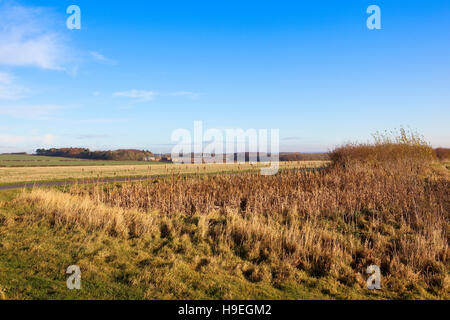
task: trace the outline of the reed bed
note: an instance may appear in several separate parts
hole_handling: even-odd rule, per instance
[[[387,285],[392,288],[411,285],[423,282],[425,287],[440,290],[448,290],[448,277],[450,190],[450,181],[438,176],[422,177],[406,171],[401,174],[381,168],[365,167],[361,166],[356,169],[331,168],[323,171],[292,170],[270,177],[262,177],[256,174],[225,175],[191,178],[173,177],[148,183],[136,183],[105,187],[98,185],[87,190],[76,188],[70,191],[77,196],[87,196],[97,204],[105,204],[113,208],[131,209],[153,217],[162,238],[176,238],[188,233],[194,242],[207,242],[218,256],[225,247],[235,255],[258,266],[270,266],[271,274],[279,272],[277,266],[282,265],[305,271],[315,277],[332,276],[347,285],[364,285],[364,272],[369,264],[378,264],[381,268]],[[250,277],[255,280],[263,278],[256,268]]]
[[[117,235],[125,237],[143,236],[147,234],[172,241],[188,238],[193,247],[208,248],[209,259],[228,261],[239,259],[249,264],[243,275],[251,282],[270,281],[274,286],[300,272],[316,278],[330,278],[344,286],[365,288],[365,270],[371,263],[381,266],[384,287],[400,295],[408,291],[425,289],[441,297],[448,297],[449,283],[449,247],[450,179],[429,170],[432,159],[427,144],[407,138],[406,141],[387,141],[373,145],[356,145],[340,147],[334,151],[333,165],[321,170],[291,169],[272,176],[264,176],[254,173],[189,177],[177,175],[146,182],[72,187],[65,192],[34,190],[21,196],[46,219],[68,225],[94,226],[111,230],[109,215],[113,217],[114,225],[119,225]],[[391,156],[381,155],[383,150],[393,150]]]

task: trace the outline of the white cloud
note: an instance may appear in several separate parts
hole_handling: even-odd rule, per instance
[[[53,31],[51,25],[52,18],[50,12],[42,8],[32,7],[26,7],[9,2],[2,4],[0,1],[0,65],[15,66],[30,66],[54,70],[64,70],[63,66],[67,56],[67,51],[63,43],[61,35],[57,32]]]
[[[290,137],[286,137],[281,139],[281,140],[286,141],[295,141],[302,140],[302,137],[294,136]]]
[[[137,102],[144,102],[153,100],[155,96],[178,97],[186,97],[194,99],[201,95],[198,93],[187,91],[180,91],[169,93],[160,93],[152,91],[142,90],[137,90],[133,89],[128,91],[119,92],[115,92],[112,96],[119,97],[123,97],[133,99]]]
[[[108,58],[98,52],[92,51],[93,52],[89,52],[89,53],[93,59],[94,58],[96,61],[107,64],[116,65],[117,63],[117,61]]]
[[[76,138],[80,140],[95,139],[103,139],[108,137],[108,135],[104,134],[81,134],[76,137]]]
[[[0,84],[8,84],[12,83],[13,79],[13,78],[10,74],[2,72],[0,72]]]
[[[174,92],[168,95],[173,96],[182,96],[192,98],[194,99],[199,97],[201,95],[198,93],[187,91],[177,91],[179,92]]]
[[[14,147],[17,151],[19,147],[26,148],[32,146],[48,146],[54,144],[57,138],[53,134],[37,135],[24,136],[5,134],[0,134],[0,144],[3,148],[8,147]]]
[[[7,105],[5,106],[0,106],[0,116],[7,116],[18,119],[29,120],[52,120],[55,113],[62,109],[62,107],[57,105]]]
[[[130,91],[116,92],[112,95],[116,97],[121,97],[133,99],[137,102],[144,102],[153,100],[153,98],[159,94],[153,91],[139,90],[128,90]]]
[[[1,85],[0,83],[0,100],[18,100],[24,97],[24,91],[22,88],[13,86],[9,86]]]
[[[16,84],[13,76],[7,73],[1,72],[0,73],[0,100],[18,100],[24,97],[29,90],[21,86]]]
[[[83,123],[110,123],[123,122],[127,122],[128,120],[129,119],[121,118],[94,118],[90,119],[84,119],[80,121]]]

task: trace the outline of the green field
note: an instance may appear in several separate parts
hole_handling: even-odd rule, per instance
[[[140,161],[123,161],[101,160],[90,160],[70,158],[56,157],[41,156],[31,155],[22,155],[0,154],[0,167],[43,167],[66,166],[94,166],[117,165],[148,165],[150,162]],[[161,164],[163,163],[153,162],[150,164]]]

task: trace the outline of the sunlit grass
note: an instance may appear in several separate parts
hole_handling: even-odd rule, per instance
[[[186,165],[180,164],[153,164],[143,165],[87,166],[63,167],[31,167],[9,168],[0,168],[0,184],[6,184],[22,182],[33,182],[72,179],[88,179],[143,176],[147,176],[179,174],[203,174],[208,173],[253,170],[269,165],[264,163],[256,164],[243,163],[241,164],[206,164],[198,165],[190,164]],[[322,161],[306,161],[304,162],[280,162],[280,168],[313,168],[326,166],[328,162]]]

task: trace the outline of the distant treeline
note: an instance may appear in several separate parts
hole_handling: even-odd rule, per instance
[[[74,158],[98,160],[119,160],[124,161],[128,160],[139,161],[151,160],[168,161],[172,160],[170,154],[164,155],[162,157],[156,156],[150,151],[131,149],[123,149],[111,151],[90,151],[89,149],[81,148],[61,148],[59,149],[54,148],[50,149],[36,149],[36,155]],[[319,160],[326,161],[331,159],[329,153],[309,153],[288,152],[279,154],[280,161],[314,161]],[[438,148],[434,149],[436,156],[439,160],[450,160],[450,148]],[[260,162],[259,154],[246,152],[244,156],[246,162],[248,162],[251,157],[257,161]],[[242,157],[242,154],[238,155],[238,154],[223,155],[224,161],[229,160],[236,161]],[[193,163],[194,161],[194,155],[192,152],[191,157]]]
[[[436,155],[439,160],[450,160],[450,148],[436,148],[435,151]]]
[[[280,153],[279,158],[280,161],[313,161],[317,160],[326,161],[330,159],[327,153],[297,153],[293,152],[291,153]],[[270,157],[270,154],[265,156],[261,159],[260,154],[255,152],[253,153],[246,152],[244,153],[239,153],[218,155],[218,159],[223,158],[223,162],[232,162],[243,161],[248,162],[253,161],[260,162],[267,161],[271,161],[266,157]],[[202,154],[197,154],[191,153],[191,163],[195,163],[195,158],[202,159]],[[180,157],[172,159],[175,162],[179,162],[181,159],[181,154]],[[170,158],[170,155],[165,155],[169,158]],[[205,161],[203,158],[203,162]]]
[[[36,152],[37,155],[46,156],[61,157],[74,158],[84,159],[99,160],[111,160],[130,161],[128,160],[137,161],[142,161],[149,160],[149,158],[153,157],[153,154],[149,151],[130,149],[123,149],[111,151],[90,151],[89,149],[81,148],[61,148],[59,149],[53,148],[49,149],[37,149]]]
[[[294,152],[290,153],[280,153],[280,161],[313,161],[320,160],[325,161],[329,160],[329,154],[327,153],[299,153]]]

